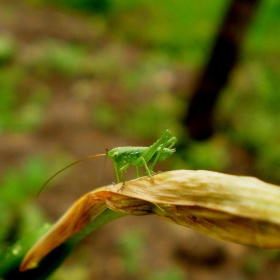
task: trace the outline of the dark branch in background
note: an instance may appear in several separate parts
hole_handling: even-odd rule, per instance
[[[214,46],[209,59],[195,88],[190,103],[189,109],[184,118],[183,123],[188,129],[188,133],[193,139],[200,140],[204,140],[210,137],[213,132],[213,119],[214,107],[221,91],[227,82],[230,73],[237,61],[238,55],[247,29],[260,0],[233,0],[230,5],[215,40]]]

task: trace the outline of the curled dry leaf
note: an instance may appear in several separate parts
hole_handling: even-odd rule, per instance
[[[256,178],[230,175],[215,172],[205,171],[178,170],[156,174],[152,182],[148,176],[126,182],[125,186],[118,184],[100,188],[85,195],[77,201],[73,205],[62,217],[30,250],[25,257],[21,265],[21,271],[36,267],[39,261],[52,250],[83,229],[108,207],[113,210],[128,215],[141,215],[154,214],[161,218],[183,226],[189,227],[203,234],[227,241],[264,248],[280,248],[280,190],[278,186],[266,183]]]

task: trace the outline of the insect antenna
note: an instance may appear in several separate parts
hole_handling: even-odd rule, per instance
[[[101,154],[103,155],[107,156],[106,157],[100,173],[98,177],[97,184],[97,186],[100,182],[102,177],[103,176],[107,161],[108,155],[109,150],[106,148],[106,154]]]
[[[37,196],[38,198],[40,194],[47,184],[56,176],[60,173],[72,166],[81,162],[89,160],[93,158],[101,157],[103,156],[107,156],[108,151],[106,154],[98,154],[84,158],[72,163],[69,165],[65,167],[57,172],[46,181],[40,189],[38,193],[37,192]]]

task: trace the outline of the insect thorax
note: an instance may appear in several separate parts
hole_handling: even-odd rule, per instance
[[[134,160],[140,157],[143,152],[144,151],[148,148],[144,147],[118,147],[113,149],[108,152],[108,156],[115,162],[118,164],[121,164],[130,163]]]

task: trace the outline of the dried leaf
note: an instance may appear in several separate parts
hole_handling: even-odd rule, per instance
[[[136,180],[127,181],[125,185],[110,185],[96,190],[85,195],[76,202],[48,233],[43,236],[31,249],[25,257],[21,265],[21,271],[36,267],[42,257],[84,228],[107,207],[117,212],[127,215],[141,215],[154,214],[161,218],[183,226],[189,227],[203,234],[224,240],[247,245],[251,245],[263,248],[280,248],[280,187],[266,183],[256,178],[230,175],[208,171],[178,170],[156,174],[152,182],[149,177],[143,177]]]

